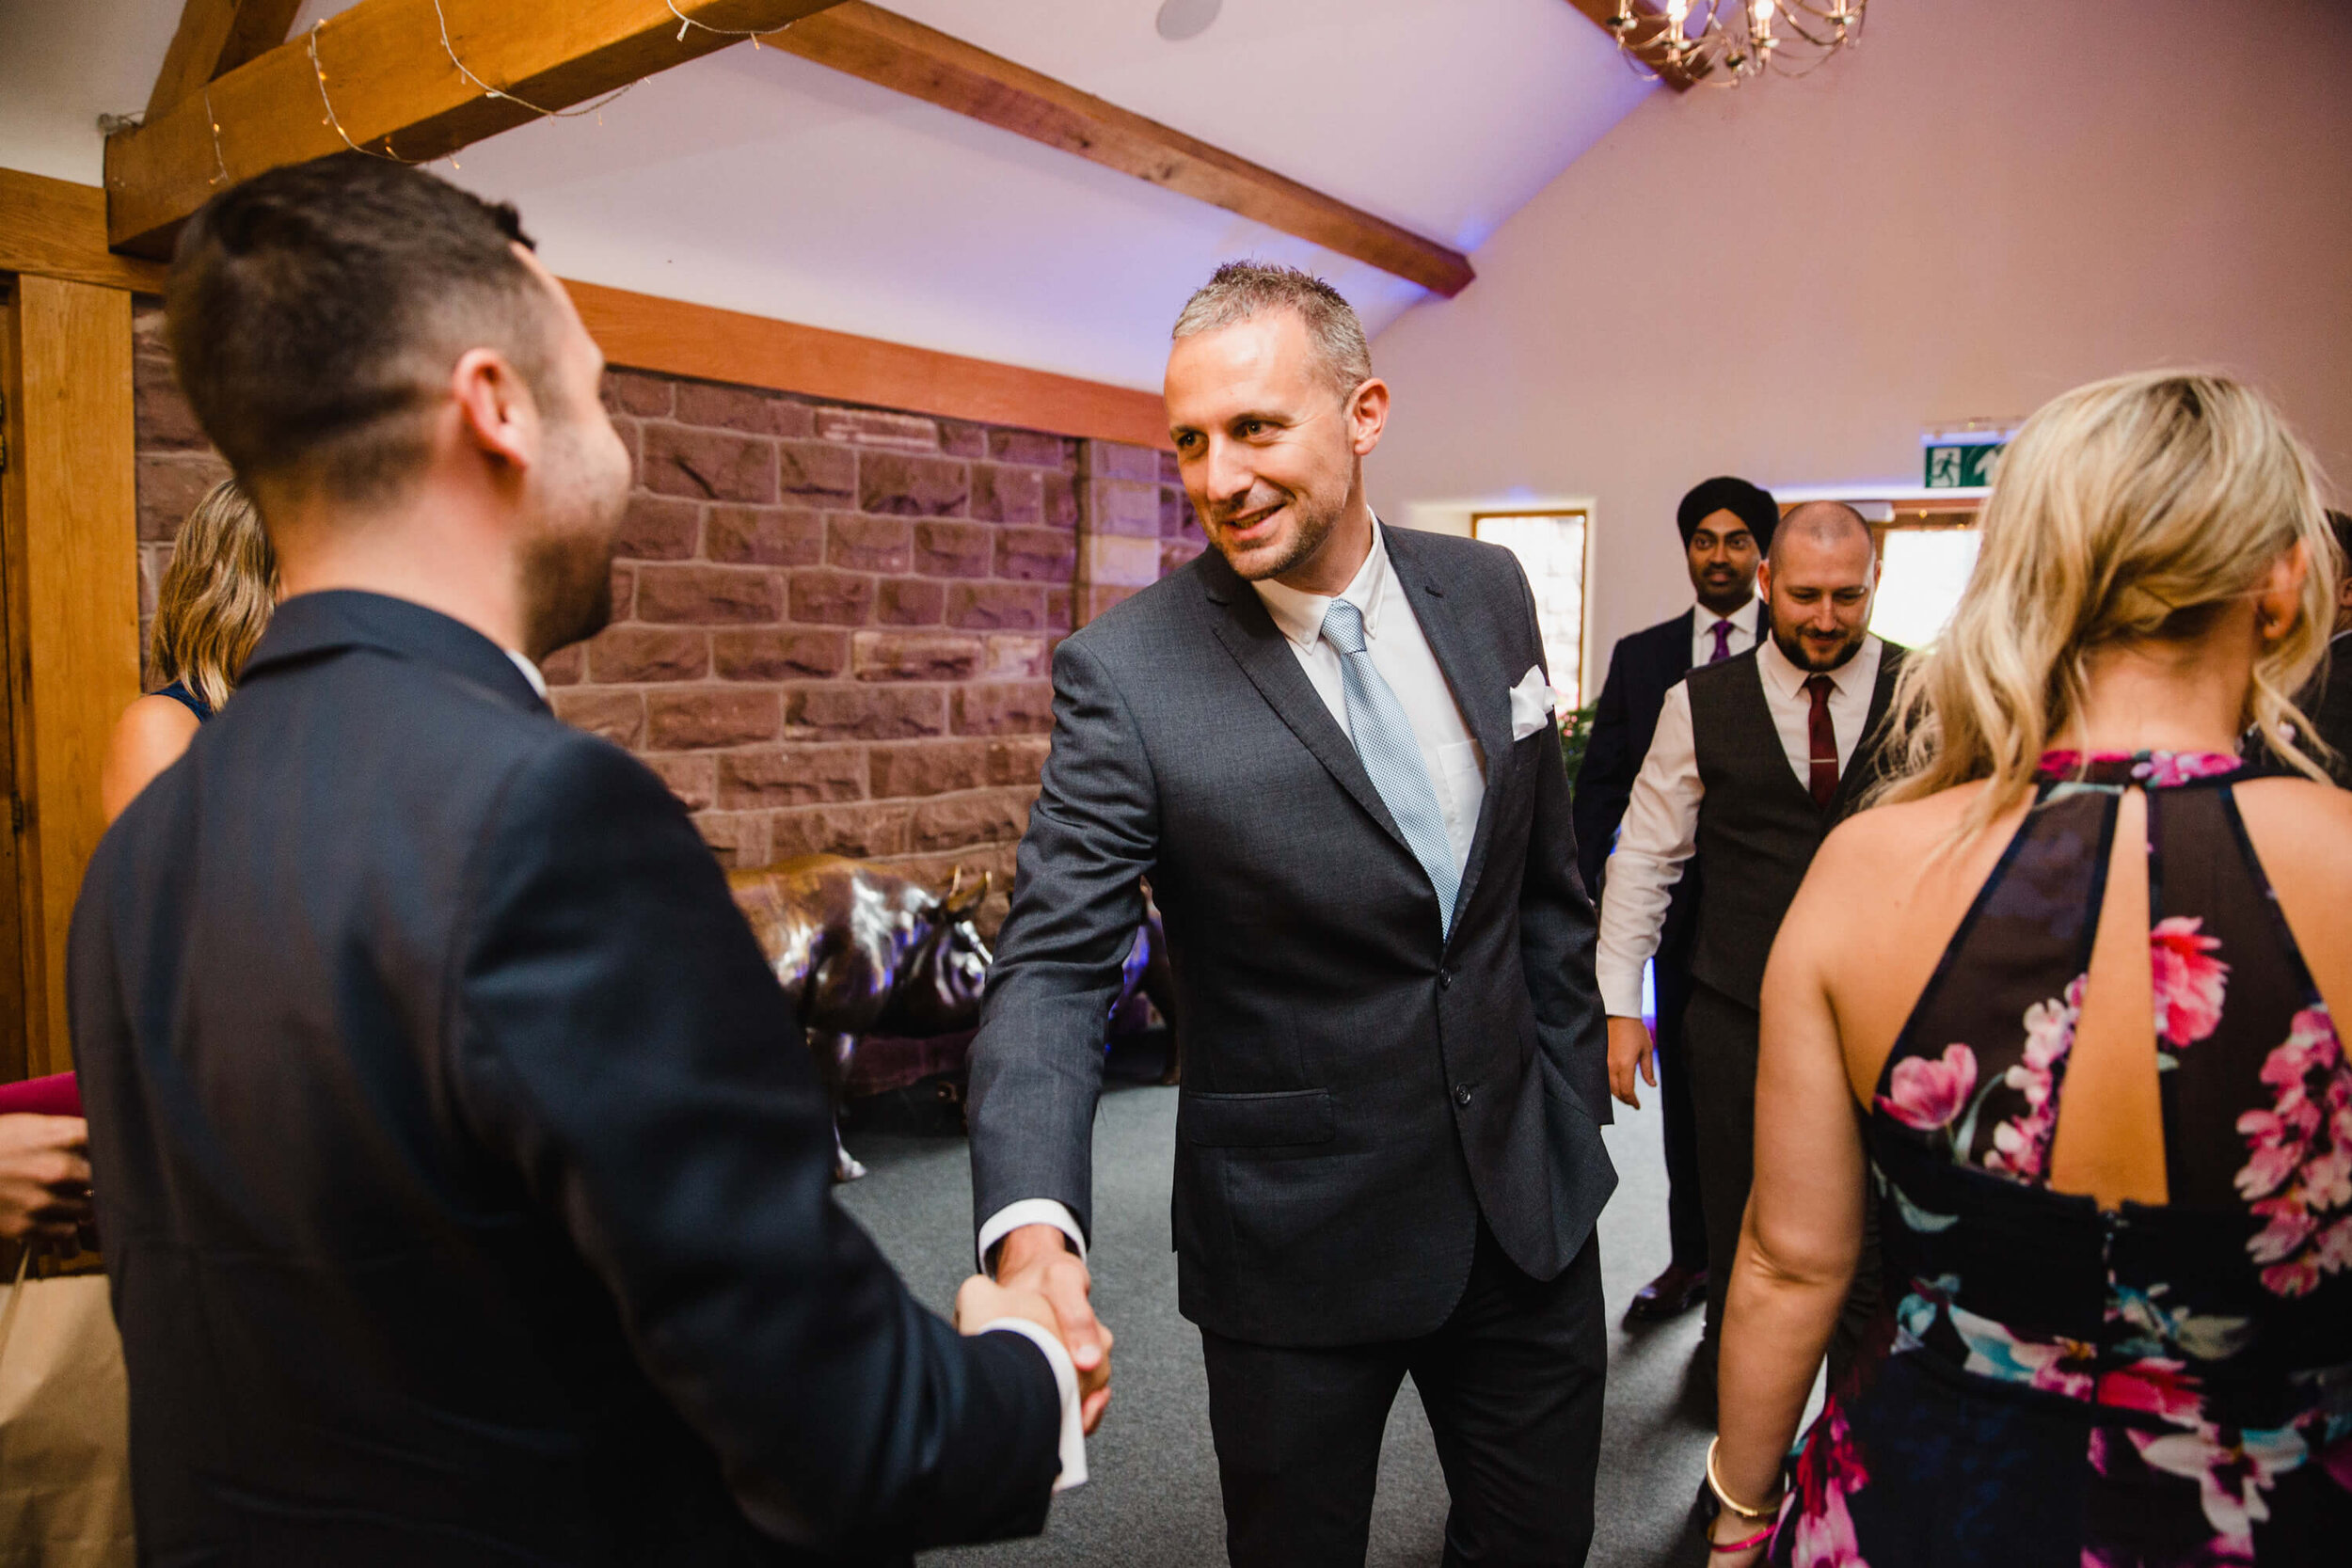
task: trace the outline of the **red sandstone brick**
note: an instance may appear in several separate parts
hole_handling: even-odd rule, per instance
[[[227,463],[207,451],[137,456],[136,470],[137,537],[144,541],[172,541],[191,510],[215,483],[230,476]]]
[[[1196,541],[1203,540],[1197,515],[1185,493],[1180,486],[1163,486],[1161,492],[1160,532],[1163,538],[1184,538]]]
[[[707,810],[716,800],[717,759],[707,754],[685,754],[681,755],[651,755],[641,759],[659,776],[690,812]]]
[[[959,460],[868,450],[858,457],[859,510],[873,515],[947,516],[965,515],[969,505],[970,481],[968,465]]]
[[[1041,477],[1042,521],[1049,526],[1073,530],[1079,520],[1080,511],[1076,480],[1068,474],[1050,473]]]
[[[634,418],[621,415],[610,416],[610,422],[625,449],[632,474],[642,467],[643,446],[641,436],[641,421]]]
[[[812,505],[854,508],[858,485],[858,458],[850,448],[819,441],[802,440],[780,443],[781,490],[786,499]]]
[[[1140,591],[1139,586],[1122,585],[1089,585],[1076,590],[1079,596],[1076,608],[1086,622],[1090,622]]]
[[[954,733],[964,736],[984,735],[1048,734],[1052,730],[1052,689],[1051,682],[972,683],[954,689],[952,702]]]
[[[603,400],[610,412],[644,418],[668,418],[673,410],[673,384],[668,378],[634,371],[609,369],[604,377]]]
[[[821,515],[813,510],[710,506],[704,537],[705,554],[713,562],[786,566],[817,564],[823,559],[824,527]]]
[[[886,626],[933,626],[940,624],[945,609],[946,591],[945,584],[929,578],[891,578],[881,583],[876,603],[876,620]]]
[[[1199,556],[1206,546],[1199,541],[1167,540],[1161,546],[1160,575],[1164,578],[1182,568]]]
[[[1046,596],[1046,628],[1051,631],[1066,632],[1072,630],[1072,590],[1068,588],[1049,588]]]
[[[593,679],[598,684],[612,685],[670,682],[703,679],[709,672],[710,658],[707,632],[631,625],[607,628],[588,644],[588,661]]]
[[[1043,636],[1011,633],[997,633],[986,638],[986,657],[980,675],[987,680],[1016,680],[1041,678],[1048,673],[1047,641]]]
[[[722,865],[731,869],[748,869],[771,863],[770,823],[767,815],[705,812],[694,816],[695,825]]]
[[[925,801],[913,810],[909,847],[918,852],[935,852],[981,844],[1017,842],[1025,829],[1035,791],[1014,788],[961,794]]]
[[[649,740],[656,750],[675,751],[743,745],[776,737],[780,705],[775,691],[722,688],[707,688],[685,690],[657,690],[646,695]]]
[[[827,564],[847,570],[873,573],[905,573],[913,568],[913,528],[905,518],[867,516],[851,514],[837,514],[827,516]]]
[[[645,429],[640,482],[656,494],[760,504],[772,503],[779,498],[776,447],[766,439],[682,425],[654,424]]]
[[[1044,624],[1044,590],[1035,585],[1007,582],[958,583],[950,586],[946,616],[947,626],[984,630],[1042,630]]]
[[[938,421],[941,449],[947,455],[967,458],[987,458],[989,430],[984,426],[961,420],[943,419]]]
[[[994,530],[988,524],[966,522],[924,522],[914,527],[915,569],[928,576],[952,578],[984,578],[991,573]]]
[[[1022,786],[1034,794],[1039,784],[1041,770],[1050,750],[1050,741],[1043,738],[1024,738],[993,742],[989,746],[989,784],[1001,786]]]
[[[168,356],[167,313],[159,302],[151,306],[134,304],[133,333],[135,352]]]
[[[808,405],[772,392],[714,383],[682,381],[676,384],[676,420],[683,424],[728,430],[748,435],[805,437],[812,430],[812,413]]]
[[[969,679],[981,671],[986,652],[980,638],[933,632],[898,632],[861,631],[852,636],[851,671],[858,679],[868,681],[934,681]]]
[[[994,461],[1051,468],[1067,468],[1072,461],[1071,444],[1062,437],[1031,431],[996,429],[989,432],[989,454]]]
[[[643,742],[645,726],[644,701],[637,692],[596,689],[558,689],[549,694],[554,713],[564,721],[632,750]]]
[[[863,625],[870,620],[876,588],[874,578],[834,570],[799,570],[791,574],[789,596],[790,619],[804,624],[851,626]]]
[[[928,796],[983,787],[991,783],[990,752],[999,742],[933,740],[871,748],[868,754],[870,794],[877,800]]]
[[[1090,439],[1080,444],[1079,470],[1086,478],[1137,481],[1157,484],[1161,476],[1159,453],[1153,449],[1102,439]]]
[[[617,563],[612,567],[610,583],[611,609],[610,621],[616,623],[634,619],[636,599],[636,570],[633,565]]]
[[[908,847],[909,809],[898,804],[819,806],[774,813],[771,818],[771,853],[778,860],[807,854],[836,854],[870,859],[904,853]]]
[[[847,635],[843,632],[789,626],[771,629],[716,631],[711,635],[716,672],[724,679],[767,682],[833,676],[843,670],[847,657]]]
[[[1161,451],[1158,455],[1160,479],[1164,483],[1181,486],[1182,479],[1181,466],[1177,454],[1171,451]]]
[[[837,684],[799,689],[787,694],[787,723],[797,738],[895,740],[945,734],[946,705],[942,690],[936,688]]]
[[[729,752],[717,759],[719,801],[729,809],[767,809],[862,800],[865,796],[867,771],[865,750],[856,746],[799,746],[780,750]]]
[[[1075,536],[1072,531],[1041,527],[1008,527],[997,531],[994,576],[1010,580],[1067,584],[1073,579],[1076,559]]]
[[[660,498],[641,491],[632,494],[616,540],[615,554],[623,558],[644,560],[686,560],[695,556],[701,530],[702,505],[691,499]]]
[[[941,444],[939,426],[933,420],[920,416],[869,409],[821,406],[815,410],[815,433],[821,438],[861,447],[878,447],[908,451],[937,452]]]
[[[1043,521],[1042,473],[1036,469],[993,465],[976,465],[972,471],[971,515],[977,518],[1011,524],[1038,524]]]
[[[211,444],[176,381],[170,358],[140,355],[135,360],[135,444],[138,451],[211,451]]]
[[[551,687],[576,685],[583,679],[585,662],[583,643],[574,643],[549,655],[539,663],[542,676]]]
[[[695,564],[650,564],[638,568],[637,616],[647,622],[691,625],[738,625],[774,622],[783,610],[776,574],[762,569]]]

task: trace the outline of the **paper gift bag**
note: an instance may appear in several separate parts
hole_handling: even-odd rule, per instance
[[[132,1568],[135,1559],[129,1481],[127,1386],[120,1343],[103,1273],[28,1277],[21,1265],[0,1308],[0,1568]]]

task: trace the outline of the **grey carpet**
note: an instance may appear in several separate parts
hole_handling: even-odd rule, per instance
[[[1179,1317],[1168,1224],[1176,1090],[1143,1085],[1112,1085],[1103,1101],[1095,1135],[1097,1310],[1117,1335],[1115,1396],[1103,1428],[1089,1443],[1090,1483],[1057,1500],[1045,1535],[1037,1540],[930,1555],[925,1563],[1024,1568],[1083,1564],[1115,1568],[1210,1568],[1224,1561],[1223,1529],[1198,1333]],[[1622,1181],[1601,1222],[1602,1273],[1613,1328],[1592,1563],[1598,1568],[1660,1568],[1691,1560],[1685,1528],[1710,1429],[1689,1404],[1684,1378],[1699,1332],[1698,1316],[1631,1334],[1617,1324],[1627,1302],[1667,1260],[1665,1188],[1654,1097],[1641,1113],[1620,1112],[1607,1140]],[[920,1297],[945,1311],[972,1265],[969,1160],[961,1137],[853,1130],[849,1143],[872,1174],[841,1191],[841,1202],[871,1231]],[[1375,1568],[1432,1568],[1440,1561],[1446,1493],[1423,1413],[1408,1381],[1391,1419],[1367,1560]]]

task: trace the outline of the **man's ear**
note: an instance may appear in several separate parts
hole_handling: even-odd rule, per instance
[[[461,356],[451,374],[450,388],[463,437],[493,459],[523,471],[534,464],[540,439],[540,420],[535,397],[513,364],[494,349],[475,347]]]
[[[1772,573],[1772,566],[1769,557],[1758,563],[1756,585],[1756,593],[1757,597],[1769,603],[1771,595]]]
[[[1391,393],[1386,382],[1375,376],[1359,385],[1350,398],[1346,408],[1353,451],[1359,458],[1369,454],[1377,445],[1383,434],[1390,408]]]

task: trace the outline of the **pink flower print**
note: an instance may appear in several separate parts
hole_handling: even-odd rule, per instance
[[[2197,1425],[2203,1412],[2199,1379],[2185,1371],[2184,1361],[2148,1356],[2099,1376],[2095,1399],[2100,1405],[2148,1412],[2178,1425]]]
[[[1839,1403],[1832,1398],[1797,1462],[1794,1483],[1782,1512],[1785,1526],[1793,1513],[1791,1568],[1869,1568],[1859,1550],[1858,1536],[1845,1498],[1867,1483],[1867,1475]]]
[[[2316,1289],[2323,1275],[2352,1267],[2352,1082],[2330,1015],[2322,1004],[2296,1013],[2288,1039],[2269,1053],[2259,1076],[2273,1091],[2273,1105],[2245,1112],[2234,1125],[2248,1143],[2249,1158],[2233,1180],[2265,1227],[2247,1244],[2266,1289],[2281,1296],[2299,1296]]]
[[[2175,1050],[2190,1046],[2211,1036],[2220,1022],[2229,964],[2212,956],[2221,945],[2218,938],[2201,934],[2201,918],[2173,916],[2158,923],[2151,929],[2150,942],[2157,1034]]]
[[[1974,1052],[1964,1043],[1948,1044],[1939,1061],[1911,1056],[1895,1064],[1888,1094],[1880,1097],[1877,1104],[1904,1124],[1927,1132],[1947,1130],[1962,1112],[1977,1086],[1978,1064]]]
[[[2177,786],[2196,780],[2233,772],[2243,766],[2241,758],[2226,753],[2153,752],[2137,759],[2132,770],[2133,777],[2158,787]]]
[[[2301,1434],[2294,1428],[2235,1433],[2205,1424],[2192,1432],[2159,1435],[2134,1431],[2127,1434],[2149,1467],[2199,1481],[2203,1512],[2215,1533],[2208,1560],[2219,1562],[2253,1562],[2252,1526],[2269,1518],[2266,1497],[2280,1474],[2301,1465],[2308,1451]]]
[[[1994,1128],[1993,1148],[1985,1152],[1985,1168],[2030,1181],[2040,1179],[2056,1125],[2056,1083],[2072,1045],[2088,975],[2071,981],[2062,997],[2030,1006],[2022,1019],[2026,1037],[2023,1059],[2005,1072],[2003,1083],[2026,1095],[2026,1114],[2007,1119]]]

